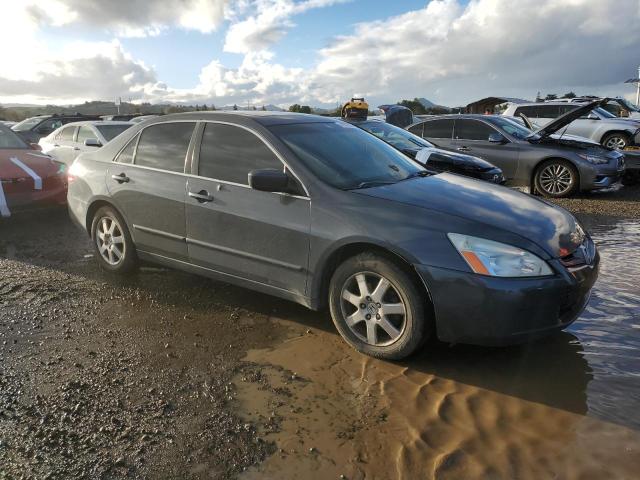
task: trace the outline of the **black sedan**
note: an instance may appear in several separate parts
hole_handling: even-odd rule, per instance
[[[491,183],[447,173],[433,174],[388,144],[354,126],[328,117],[280,112],[195,112],[162,116],[132,127],[98,150],[81,153],[70,168],[68,202],[72,218],[91,236],[96,260],[105,271],[124,274],[134,269],[138,261],[147,261],[192,272],[298,302],[314,309],[328,308],[338,331],[350,345],[367,354],[386,359],[405,358],[434,336],[443,341],[490,345],[521,342],[567,327],[583,312],[598,272],[599,256],[593,241],[569,212],[531,196]]]
[[[374,120],[346,120],[350,123],[370,133],[383,140],[410,157],[415,159],[429,169],[438,172],[451,172],[495,183],[501,184],[505,182],[505,178],[501,169],[483,159],[469,155],[452,152],[438,148],[432,143],[408,131],[385,122]]]

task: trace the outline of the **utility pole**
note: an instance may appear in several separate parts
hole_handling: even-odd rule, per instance
[[[635,84],[636,86],[636,106],[640,107],[640,65],[638,68],[638,77],[629,79],[623,83]]]

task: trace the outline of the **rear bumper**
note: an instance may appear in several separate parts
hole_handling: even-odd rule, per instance
[[[31,182],[3,182],[2,186],[8,209],[12,213],[28,210],[60,206],[66,204],[67,190],[67,185],[64,177],[50,177],[43,180],[43,185],[41,190],[34,189]]]
[[[520,343],[538,338],[567,327],[581,314],[589,300],[591,289],[597,277],[600,256],[596,253],[593,263],[572,274],[560,266],[556,266],[560,272],[552,277],[536,278],[499,278],[423,265],[417,265],[416,269],[427,286],[434,305],[437,335],[439,339],[446,342],[496,346]]]

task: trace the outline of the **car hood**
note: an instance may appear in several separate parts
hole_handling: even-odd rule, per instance
[[[533,132],[528,138],[537,137],[542,138],[550,136],[556,132],[595,108],[606,104],[608,100],[607,98],[591,102],[590,102],[568,112],[552,121],[543,127]]]
[[[583,241],[584,235],[575,218],[568,211],[532,196],[504,187],[461,176],[444,173],[427,177],[420,177],[399,182],[394,184],[359,190],[357,193],[456,216],[517,235],[537,245],[552,257],[556,258],[573,252]],[[489,231],[486,238],[490,238]]]
[[[60,168],[60,164],[56,163],[48,156],[32,150],[26,149],[0,149],[0,180],[5,181],[15,181],[33,179],[33,174],[42,179],[58,174]]]

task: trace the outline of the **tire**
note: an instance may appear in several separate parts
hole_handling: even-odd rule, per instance
[[[614,132],[604,136],[601,143],[605,147],[617,150],[624,150],[629,144],[630,138],[627,134],[619,132]]]
[[[137,267],[138,261],[135,247],[125,222],[119,213],[113,207],[105,206],[97,210],[92,220],[91,235],[95,256],[100,268],[108,272],[119,274],[126,274],[132,272]]]
[[[535,188],[537,192],[546,197],[555,198],[567,197],[573,195],[579,188],[579,176],[576,167],[568,161],[559,159],[554,159],[543,162],[536,171],[534,179]]]
[[[363,253],[345,260],[335,271],[329,284],[329,302],[332,319],[338,331],[345,340],[359,352],[378,358],[390,360],[399,360],[407,357],[416,351],[430,336],[432,319],[427,317],[426,300],[412,276],[390,260],[382,256],[371,253]],[[376,288],[385,285],[382,281],[388,282],[388,287],[381,293]],[[389,313],[385,314],[385,305]]]

